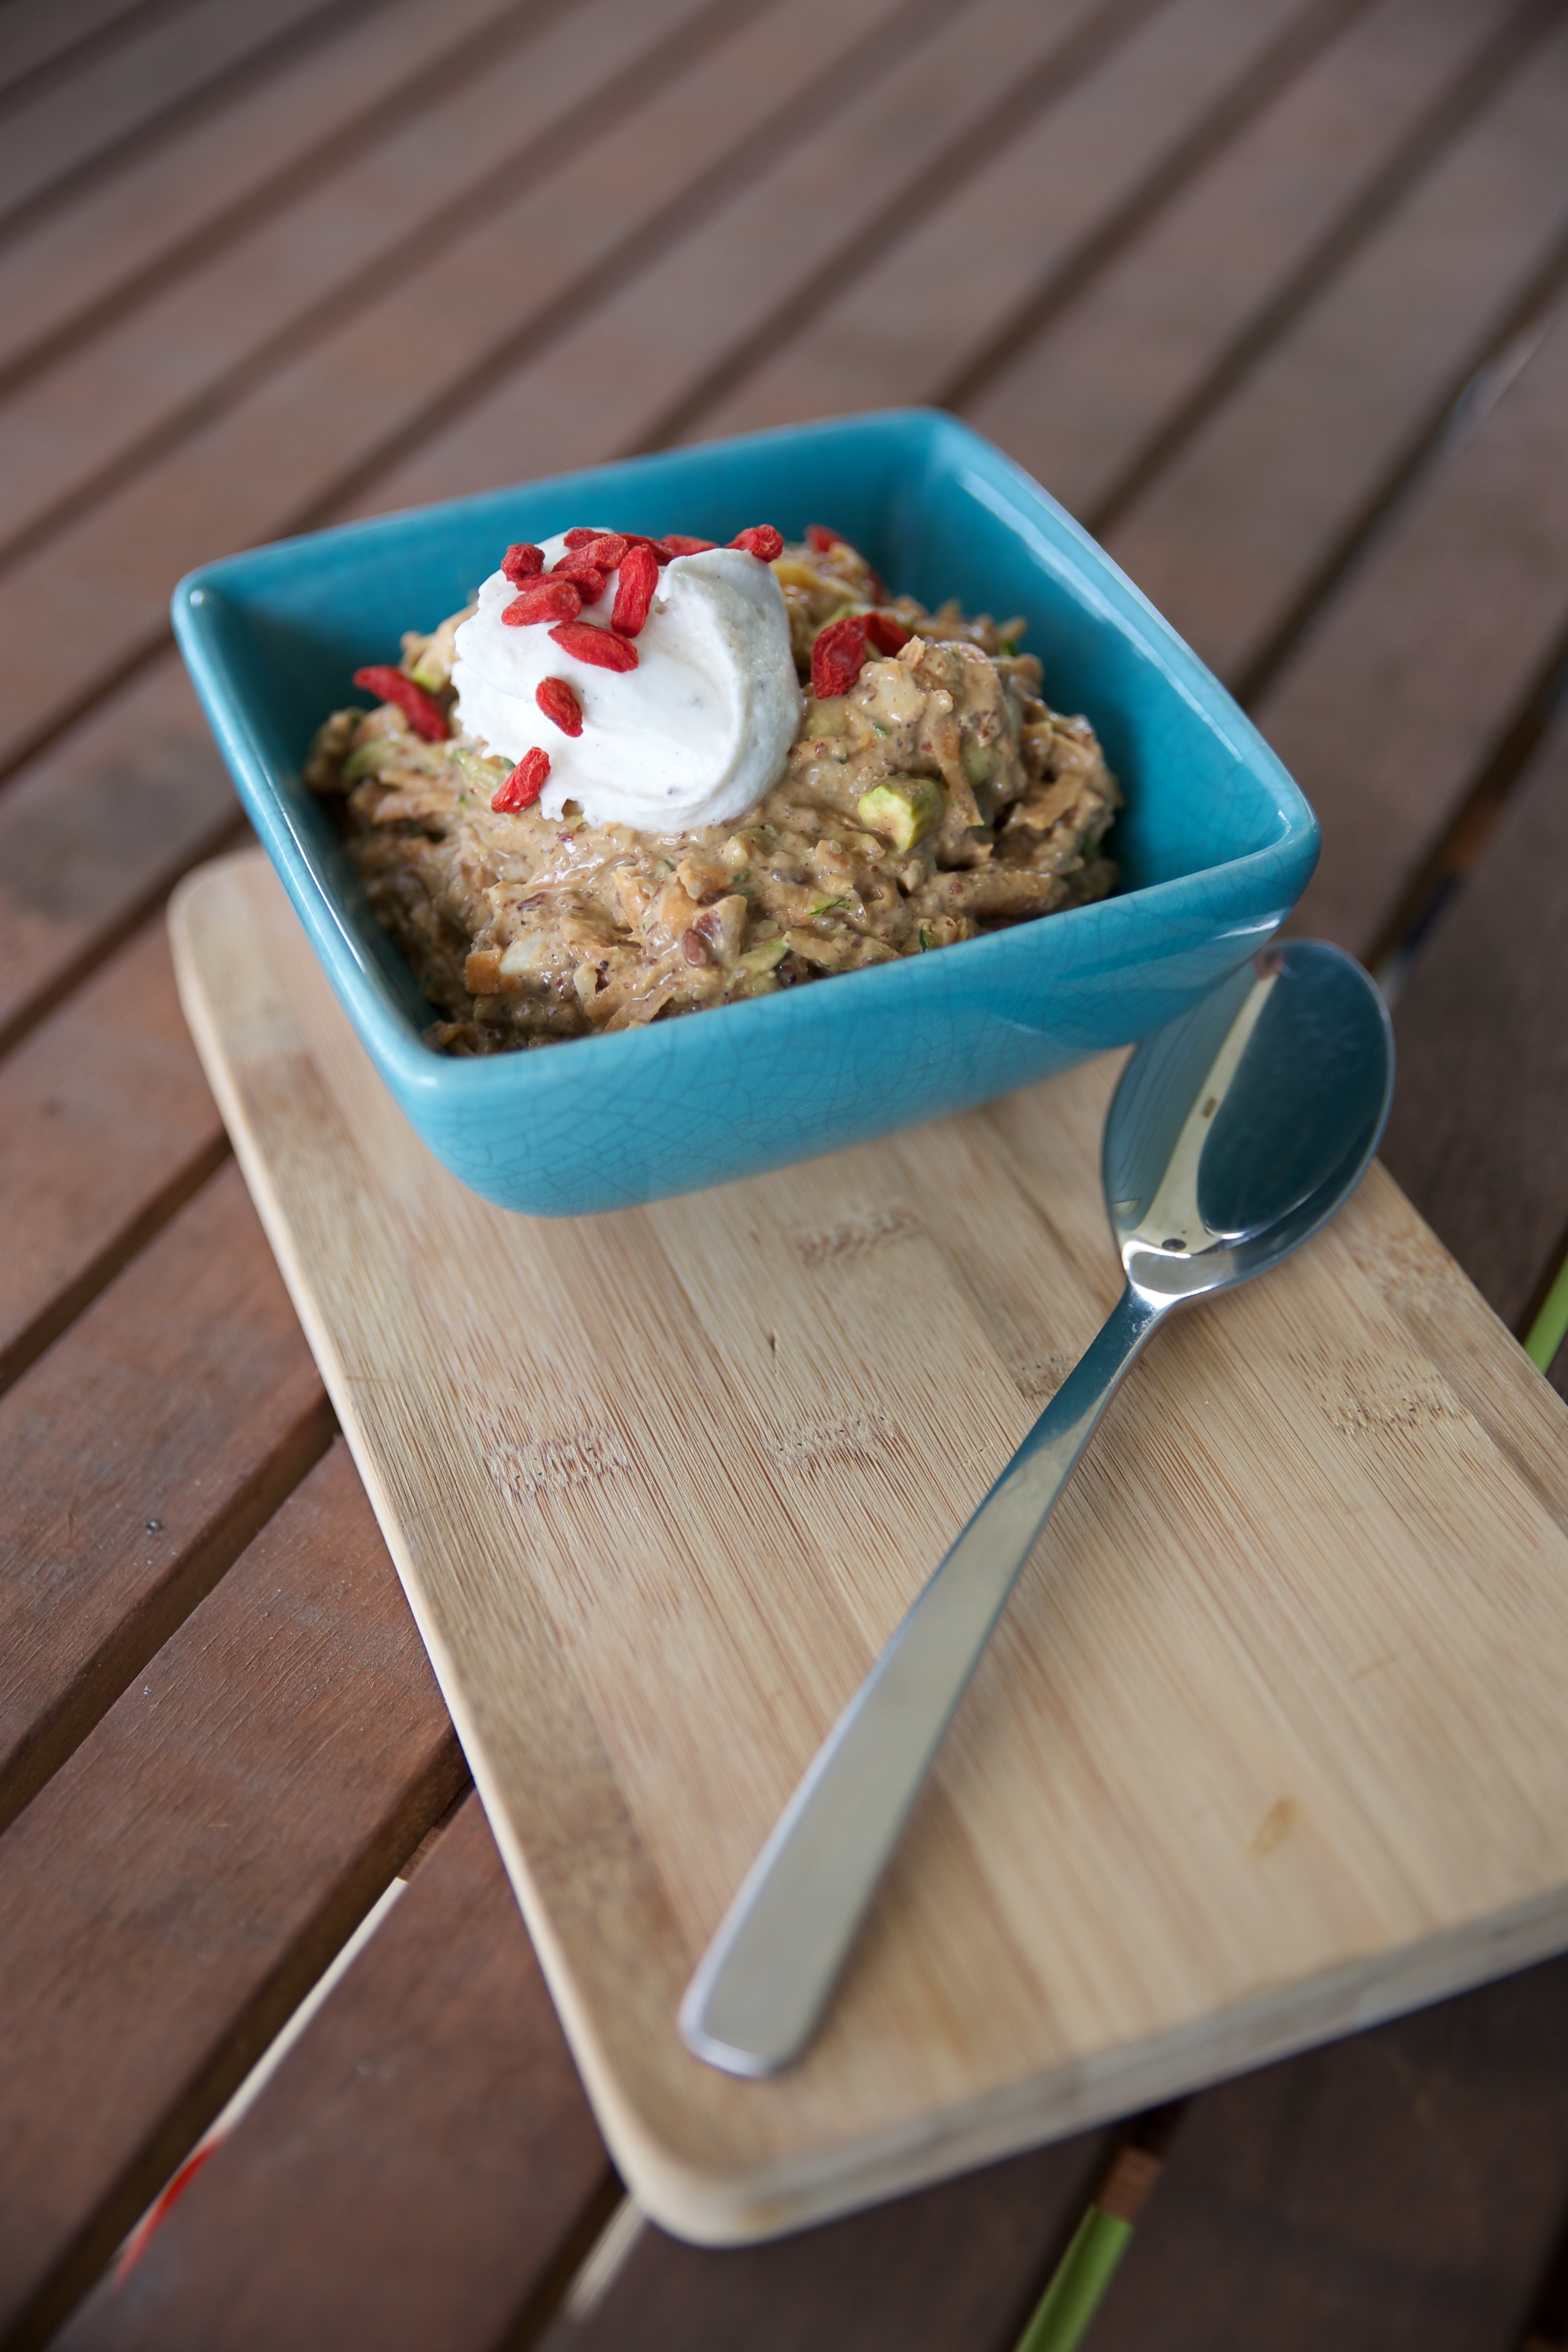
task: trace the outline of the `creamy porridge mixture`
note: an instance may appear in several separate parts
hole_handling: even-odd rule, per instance
[[[314,790],[340,799],[347,845],[377,917],[405,953],[439,1016],[426,1036],[446,1052],[479,1055],[620,1030],[923,952],[1107,895],[1117,877],[1100,845],[1121,800],[1089,722],[1052,712],[1040,697],[1041,665],[1016,645],[1019,626],[888,594],[865,558],[824,527],[788,547],[764,525],[723,550],[676,536],[658,542],[587,528],[512,550],[472,604],[428,636],[405,635],[400,665],[355,674],[377,707],[335,711],[318,732],[305,773]]]

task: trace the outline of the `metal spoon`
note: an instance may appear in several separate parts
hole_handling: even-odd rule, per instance
[[[823,1746],[750,1872],[689,1984],[679,2015],[683,2040],[696,2055],[735,2074],[763,2076],[792,2063],[811,2039],[907,1816],[966,1685],[1057,1498],[1124,1374],[1162,1318],[1183,1303],[1234,1286],[1281,1262],[1333,1215],[1360,1181],[1381,1138],[1393,1089],[1393,1039],[1383,999],[1357,963],[1323,942],[1296,941],[1261,952],[1192,1010],[1142,1044],[1126,1066],[1109,1113],[1101,1158],[1105,1196],[1127,1279],[1120,1302],[925,1587]]]

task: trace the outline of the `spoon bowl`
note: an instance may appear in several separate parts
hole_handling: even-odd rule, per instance
[[[1118,1305],[931,1577],[818,1753],[744,1882],[691,1981],[679,2011],[681,2033],[693,2053],[731,2073],[762,2076],[793,2062],[810,2042],[905,1819],[981,1654],[1057,1499],[1121,1381],[1163,1317],[1191,1300],[1231,1287],[1281,1262],[1321,1227],[1355,1189],[1377,1148],[1393,1093],[1394,1053],[1388,1013],[1373,984],[1353,960],[1323,942],[1294,941],[1260,952],[1184,1016],[1141,1045],[1125,1068],[1108,1117],[1101,1163],[1107,1205],[1127,1281]]]
[[[1151,1297],[1175,1303],[1245,1281],[1293,1252],[1337,1212],[1368,1166],[1385,1124],[1392,1095],[1394,1054],[1387,1008],[1358,963],[1328,942],[1293,940],[1257,955],[1189,1013],[1146,1041],[1130,1059],[1107,1117],[1101,1176],[1112,1229],[1128,1279]]]

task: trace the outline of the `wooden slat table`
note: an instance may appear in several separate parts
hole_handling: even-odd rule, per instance
[[[1403,1070],[1386,1161],[1501,1317],[1529,1333],[1568,1251],[1568,9],[1558,0],[0,0],[0,605],[7,689],[0,709],[0,2344],[105,2347],[735,2347],[1011,2352],[1091,2200],[1142,2219],[1086,2345],[1505,2352],[1568,2342],[1568,1960],[853,2220],[745,2252],[696,2252],[640,2224],[618,2193],[398,1588],[201,1077],[174,997],[161,909],[173,883],[243,827],[165,634],[167,590],[188,565],[277,532],[717,432],[911,399],[949,403],[1002,442],[1094,529],[1253,710],[1323,815],[1324,861],[1296,922],[1371,960],[1394,995]],[[326,1994],[122,2278],[120,2244],[322,1979]]]

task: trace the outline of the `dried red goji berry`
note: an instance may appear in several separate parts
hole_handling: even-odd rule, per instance
[[[551,772],[551,758],[542,749],[535,747],[528,751],[492,795],[491,807],[495,813],[518,813],[537,803]]]
[[[579,565],[588,565],[605,572],[615,570],[620,563],[630,542],[626,535],[606,533],[592,538],[563,554],[552,568],[553,572],[574,571]]]
[[[568,681],[556,677],[547,677],[537,687],[535,698],[539,709],[569,737],[579,737],[583,730],[583,711],[577,697]]]
[[[618,672],[631,671],[638,666],[638,653],[634,644],[598,625],[573,619],[550,630],[551,639],[571,656],[588,664]]]
[[[504,624],[515,626],[575,620],[582,609],[584,596],[578,582],[548,574],[533,581],[503,608],[501,617]]]
[[[663,543],[672,557],[682,556],[712,550],[718,544],[709,540],[679,533],[666,533]]]
[[[605,572],[596,566],[580,562],[574,559],[567,566],[560,567],[549,576],[566,579],[577,587],[584,605],[598,603],[604,594],[607,583]]]
[[[636,533],[626,533],[626,538],[629,546],[642,545],[651,549],[659,563],[663,564],[670,560],[671,551],[663,540],[645,534]]]
[[[818,700],[844,695],[853,687],[868,656],[867,630],[864,616],[847,614],[821,630],[812,648],[812,692]]]
[[[417,735],[432,742],[447,739],[451,733],[447,715],[439,702],[404,673],[393,666],[369,666],[353,673],[353,685],[400,709]]]
[[[805,536],[806,543],[816,552],[826,553],[835,546],[845,542],[843,533],[828,527],[815,523],[806,526]]]
[[[889,656],[896,655],[908,641],[912,633],[908,627],[889,614],[872,611],[863,617],[868,642],[882,654]]]
[[[773,526],[761,525],[748,528],[736,535],[730,543],[731,548],[751,553],[763,562],[771,563],[782,552],[784,542],[782,534]]]
[[[658,577],[658,563],[653,549],[644,542],[629,549],[619,568],[616,592],[612,612],[613,628],[628,638],[637,636],[646,624]]]
[[[500,567],[504,576],[513,584],[520,587],[529,579],[541,573],[543,569],[542,551],[534,543],[521,542],[509,547]]]
[[[563,544],[570,550],[584,545],[602,535],[596,529],[576,527],[563,533]]]

